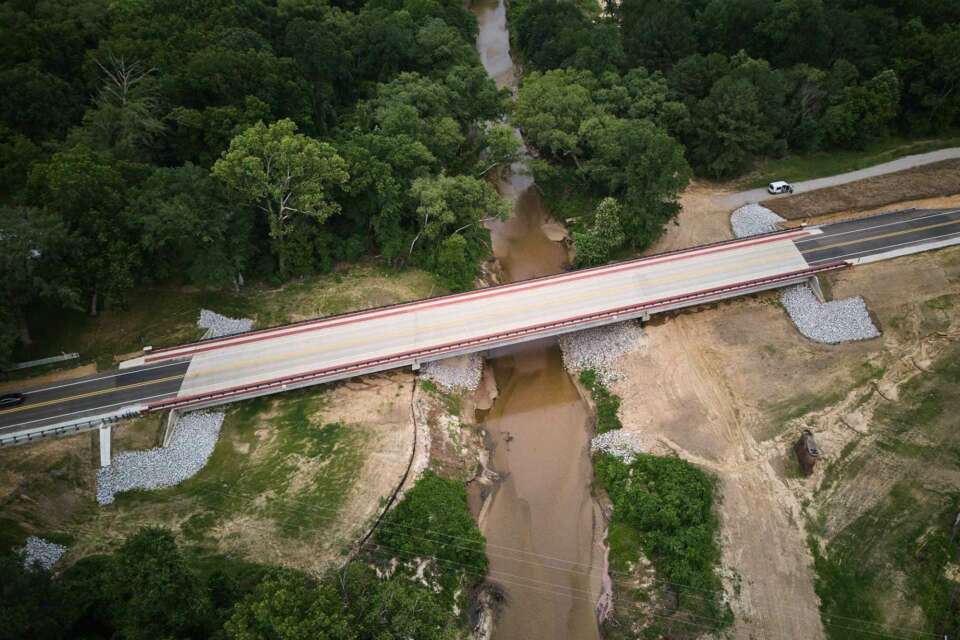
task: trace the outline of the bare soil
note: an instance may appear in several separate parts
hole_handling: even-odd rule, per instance
[[[960,294],[960,247],[834,272],[826,284],[836,298],[862,294],[884,333],[879,339],[831,347],[804,340],[789,321],[773,293],[735,301],[659,320],[647,325],[648,349],[624,356],[619,363],[627,376],[613,388],[623,399],[621,415],[625,428],[641,431],[654,453],[673,453],[705,467],[719,478],[723,561],[727,570],[729,594],[736,618],[734,634],[737,638],[824,638],[807,539],[808,506],[829,462],[839,457],[850,436],[870,427],[863,397],[895,398],[897,385],[935,355],[944,341],[956,340],[957,316],[937,302],[946,294]],[[845,509],[829,508],[846,522],[887,492],[881,459],[876,473],[860,474],[862,481],[826,500],[843,502]],[[800,478],[791,449],[803,425],[813,425],[825,457],[812,478]],[[836,530],[844,522],[828,522],[827,532]]]
[[[681,196],[680,203],[682,208],[675,222],[667,225],[664,235],[645,253],[657,253],[675,250],[731,238],[733,237],[729,221],[730,210],[721,204],[723,196],[730,192],[713,183],[693,181]]]
[[[894,203],[949,196],[960,193],[960,159],[944,161],[838,186],[765,201],[761,203],[787,219],[794,220],[853,210],[873,209]]]

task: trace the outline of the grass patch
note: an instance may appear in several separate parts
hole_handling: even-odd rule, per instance
[[[453,393],[448,393],[443,391],[433,382],[424,378],[421,382],[421,388],[433,395],[441,399],[444,404],[446,410],[450,415],[461,416],[463,405],[463,399],[460,395]]]
[[[203,290],[191,287],[160,287],[131,291],[124,307],[105,311],[94,319],[82,312],[35,308],[28,312],[34,342],[30,347],[17,352],[16,360],[27,360],[64,352],[78,352],[81,359],[62,364],[61,368],[94,361],[102,369],[113,367],[115,356],[139,351],[143,346],[165,347],[199,339],[203,333],[195,324],[202,307],[233,317],[253,318],[257,329],[318,316],[330,315],[418,299],[442,293],[429,273],[419,270],[390,271],[373,264],[365,263],[351,266],[343,272],[308,277],[277,287],[251,283],[237,294],[231,291]]]
[[[622,428],[618,415],[621,399],[610,392],[608,388],[600,382],[595,371],[589,368],[580,373],[579,380],[590,392],[596,406],[596,416],[597,420],[596,429],[598,434]]]
[[[318,418],[323,402],[316,392],[302,391],[279,398],[259,398],[242,403],[228,413],[216,449],[201,473],[168,490],[131,492],[117,497],[118,508],[128,509],[157,504],[171,504],[190,514],[184,524],[184,534],[196,541],[204,539],[214,527],[240,514],[271,520],[282,535],[289,538],[312,536],[333,520],[346,500],[364,462],[363,433],[339,423],[322,423]]]
[[[929,140],[914,140],[903,137],[893,137],[873,143],[863,150],[824,151],[800,155],[793,155],[778,159],[769,159],[759,163],[751,173],[738,181],[737,188],[742,189],[762,188],[774,180],[801,181],[854,171],[897,159],[904,156],[928,152],[949,147],[960,146],[960,131],[955,131],[937,139]]]
[[[922,373],[900,387],[900,402],[881,404],[875,413],[872,429],[879,435],[873,447],[848,446],[829,469],[821,491],[855,481],[859,476],[877,469],[871,462],[876,455],[884,455],[884,474],[895,474],[893,488],[871,508],[847,524],[822,545],[811,541],[817,575],[816,590],[822,601],[822,616],[829,638],[868,639],[885,633],[906,638],[956,636],[960,631],[960,611],[954,599],[957,584],[946,577],[947,564],[954,562],[960,550],[952,529],[960,504],[960,493],[951,480],[960,469],[960,435],[956,429],[956,416],[960,410],[960,344],[947,351],[928,373]],[[851,626],[849,619],[861,621]],[[821,520],[830,515],[822,511]]]

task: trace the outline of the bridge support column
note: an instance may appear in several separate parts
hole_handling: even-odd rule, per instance
[[[411,366],[412,366],[412,371],[416,372],[420,370],[420,362],[418,361],[414,361]]]
[[[103,424],[99,430],[100,460],[100,467],[106,467],[111,465],[111,436],[112,426],[109,424]]]

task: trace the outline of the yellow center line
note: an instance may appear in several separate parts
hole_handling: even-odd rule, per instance
[[[485,310],[444,322],[440,322],[425,326],[419,326],[419,313],[413,315],[414,328],[405,327],[394,331],[377,333],[375,337],[363,336],[352,339],[325,343],[313,349],[300,348],[294,351],[287,351],[268,357],[256,357],[232,362],[227,365],[188,372],[185,380],[215,375],[227,371],[236,370],[253,365],[264,365],[286,360],[293,356],[315,356],[332,351],[391,338],[404,337],[414,338],[414,344],[418,335],[435,334],[440,331],[489,317],[489,311]],[[662,276],[658,278],[643,278],[639,283],[633,277],[630,283],[590,288],[586,295],[581,291],[559,296],[552,296],[547,300],[520,306],[512,306],[511,311],[515,314],[522,312],[534,311],[575,301],[590,300],[613,293],[625,291],[634,291],[639,287],[657,286],[725,271],[731,269],[731,264],[713,265],[697,270]],[[783,241],[789,244],[774,254],[736,261],[734,268],[741,269],[750,266],[759,266],[785,260],[789,256],[799,253],[790,241]],[[187,394],[214,385],[198,385],[191,390],[185,385],[180,390]],[[203,356],[193,356],[195,362]]]
[[[41,402],[25,404],[15,408],[0,411],[0,415],[10,414],[13,413],[71,401],[131,389],[167,382],[183,378],[184,374],[183,374],[116,387],[108,388],[75,395],[61,398],[53,399]]]
[[[880,239],[899,236],[922,231],[956,224],[960,223],[960,219],[935,224],[882,234],[872,235],[867,237],[812,248],[799,251],[803,254],[822,251],[834,248],[867,242]],[[932,240],[936,238],[929,238]]]

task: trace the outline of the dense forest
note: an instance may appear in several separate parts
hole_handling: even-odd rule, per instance
[[[390,266],[414,265],[436,272],[443,287],[469,288],[489,244],[481,219],[507,213],[485,176],[515,157],[520,144],[505,127],[487,125],[503,116],[508,96],[487,77],[475,50],[476,20],[458,0],[340,2],[235,0],[108,2],[103,0],[3,2],[0,74],[0,230],[0,360],[9,360],[16,340],[28,341],[30,305],[86,309],[91,313],[122,302],[130,288],[174,279],[204,286],[239,286],[245,276],[276,281],[329,269],[334,262],[375,255]]]
[[[933,136],[960,125],[960,4],[949,0],[627,0],[598,3],[581,0],[512,0],[508,15],[515,54],[525,69],[514,118],[541,157],[533,169],[552,209],[562,217],[576,219],[574,234],[581,266],[603,262],[621,246],[644,247],[654,240],[677,210],[676,195],[685,185],[688,164],[696,175],[723,180],[745,173],[757,158],[823,150],[858,149],[891,133],[913,136]]]
[[[0,365],[12,360],[18,343],[29,344],[31,312],[120,306],[131,288],[170,282],[230,288],[252,278],[275,283],[330,269],[337,262],[373,257],[389,267],[416,266],[432,271],[447,290],[470,289],[490,248],[483,220],[508,214],[489,179],[518,157],[520,143],[502,119],[509,112],[538,157],[531,167],[557,218],[572,220],[579,267],[650,245],[678,210],[677,198],[692,174],[726,179],[748,170],[755,158],[818,150],[858,148],[890,132],[926,137],[958,125],[960,114],[960,5],[949,0],[628,0],[603,4],[579,0],[512,0],[508,14],[515,55],[525,71],[515,103],[486,76],[475,50],[476,19],[459,0],[145,0],[112,4],[103,0],[9,0],[0,4],[0,172]]]
[[[21,640],[99,639],[158,640],[166,638],[213,638],[219,640],[383,640],[407,638],[446,640],[463,637],[469,621],[468,603],[488,570],[483,538],[469,512],[465,488],[460,481],[442,479],[428,471],[379,526],[371,544],[344,566],[318,578],[294,570],[251,563],[196,547],[178,545],[171,531],[148,527],[121,543],[114,553],[84,557],[55,577],[37,565],[25,567],[19,555],[0,556],[0,639]]]

